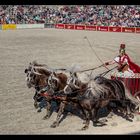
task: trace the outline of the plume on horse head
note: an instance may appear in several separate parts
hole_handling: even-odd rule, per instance
[[[34,60],[30,63],[34,66],[45,67],[49,67],[45,64],[40,64],[35,60]]]
[[[67,69],[67,73],[68,71],[70,73],[70,77],[71,76],[77,77],[77,72],[80,71],[80,66],[76,64],[72,64],[72,66],[71,67]]]
[[[48,76],[52,73],[52,69],[47,66],[49,65],[44,64],[40,64],[35,60],[29,63],[29,68],[27,69],[33,69],[38,72],[38,73],[43,74],[47,76]]]

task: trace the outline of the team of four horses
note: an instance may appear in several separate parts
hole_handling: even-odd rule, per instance
[[[94,77],[90,75],[88,82],[84,82],[80,80],[76,71],[70,71],[63,69],[57,69],[53,70],[48,68],[47,66],[42,64],[38,64],[38,63],[34,61],[29,64],[28,68],[25,69],[27,86],[29,88],[33,87],[35,90],[35,94],[33,98],[34,100],[34,104],[35,108],[39,108],[39,104],[42,102],[46,103],[45,107],[47,111],[46,116],[45,114],[44,119],[48,119],[51,115],[54,110],[54,103],[56,104],[55,108],[57,113],[57,118],[50,127],[54,127],[58,126],[61,121],[62,117],[66,112],[71,111],[66,109],[68,105],[73,107],[72,110],[77,109],[77,113],[79,111],[80,116],[84,121],[84,125],[81,130],[86,130],[89,126],[90,120],[92,120],[94,126],[100,125],[104,125],[106,123],[102,119],[99,121],[100,117],[99,113],[101,109],[106,108],[109,113],[107,115],[113,112],[119,115],[119,114],[127,120],[131,120],[134,118],[134,114],[139,107],[139,102],[133,97],[132,97],[130,93],[126,91],[124,84],[120,80],[112,79],[105,78],[104,76],[100,75]],[[61,72],[57,71],[61,70]]]

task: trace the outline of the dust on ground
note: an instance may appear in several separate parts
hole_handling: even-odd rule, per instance
[[[79,117],[75,116],[67,116],[61,123],[59,127],[55,128],[50,128],[50,126],[56,118],[56,113],[54,112],[50,119],[46,120],[42,119],[46,112],[44,109],[41,113],[37,113],[33,105],[33,101],[34,89],[28,89],[26,85],[25,78],[24,69],[28,66],[29,62],[36,60],[40,63],[46,64],[50,67],[55,68],[70,68],[72,65],[77,64],[83,69],[92,68],[102,64],[92,51],[87,41],[84,37],[87,36],[96,52],[101,60],[105,62],[114,58],[118,53],[120,43],[126,43],[126,50],[136,63],[140,65],[140,59],[139,55],[140,49],[139,34],[131,33],[118,33],[104,32],[72,30],[46,29],[25,29],[23,30],[14,30],[0,31],[0,99],[0,134],[129,134],[135,132],[135,134],[140,132],[140,116],[136,115],[132,123],[118,116],[114,115],[113,118],[109,118],[106,126],[100,127],[95,127],[90,123],[89,129],[85,131],[80,131],[80,128],[83,126],[82,121]],[[93,75],[106,71],[106,68],[101,68],[93,71]]]

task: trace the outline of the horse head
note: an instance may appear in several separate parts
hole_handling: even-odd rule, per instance
[[[38,86],[42,86],[42,87],[46,85],[48,76],[49,74],[50,76],[50,72],[44,68],[39,66],[35,66],[35,64],[33,63],[29,63],[28,69],[27,67],[24,72],[26,73],[26,77],[27,87],[29,88]]]
[[[68,78],[67,83],[64,89],[64,93],[67,94],[69,94],[76,90],[80,89],[80,87],[81,81],[79,80],[76,72],[72,73],[70,71],[70,77]]]
[[[58,78],[56,73],[54,72],[52,72],[48,79],[48,84],[54,91],[57,90],[60,82],[59,78]]]
[[[62,73],[58,73],[52,72],[48,79],[48,84],[54,92],[58,91],[63,90],[66,85],[67,79],[67,78],[66,74]]]
[[[35,86],[37,82],[38,77],[41,75],[41,74],[37,72],[34,68],[30,69],[25,69],[26,77],[27,86],[28,88],[35,87]]]

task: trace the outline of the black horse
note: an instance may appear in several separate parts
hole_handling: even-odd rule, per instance
[[[97,119],[97,114],[99,109],[104,107],[111,108],[110,105],[111,102],[117,103],[119,110],[120,108],[124,111],[125,110],[128,114],[127,109],[128,105],[132,102],[126,98],[124,85],[123,84],[121,81],[117,80],[111,80],[101,76],[98,76],[93,79],[90,79],[90,80],[85,87],[86,88],[81,88],[81,84],[82,85],[84,84],[80,81],[75,73],[73,73],[68,81],[66,86],[64,89],[64,93],[68,95],[68,94],[72,94],[76,92],[77,92],[76,99],[77,101],[80,105],[85,115],[86,121],[85,126],[81,129],[83,130],[87,129],[89,125],[90,120],[94,121],[93,122],[93,125],[96,126],[99,119],[98,117]]]

